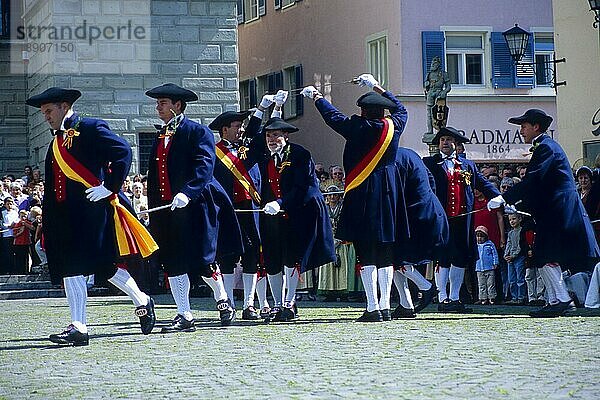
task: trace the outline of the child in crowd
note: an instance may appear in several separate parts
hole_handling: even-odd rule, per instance
[[[506,304],[526,304],[525,294],[526,296],[525,277],[525,261],[529,248],[525,236],[525,232],[521,226],[522,217],[518,214],[513,214],[509,216],[509,223],[512,229],[508,233],[508,237],[505,250],[504,257],[508,264],[508,278],[510,287],[511,299]]]
[[[544,291],[545,287],[539,269],[533,266],[531,262],[533,255],[532,250],[535,237],[535,233],[531,226],[528,230],[524,223],[525,237],[528,248],[526,262],[526,268],[525,279],[528,293],[529,305],[536,306],[544,306],[546,302],[544,295]]]
[[[495,284],[495,271],[499,265],[499,257],[495,245],[488,237],[488,229],[483,226],[478,226],[475,230],[476,239],[478,248],[479,258],[476,263],[476,269],[479,291],[479,301],[475,304],[495,304],[497,294]]]
[[[14,239],[13,246],[15,257],[14,269],[13,273],[22,275],[29,273],[29,249],[31,242],[31,238],[30,231],[35,229],[33,225],[28,218],[28,211],[24,210],[19,210],[19,217],[18,221],[12,224]]]

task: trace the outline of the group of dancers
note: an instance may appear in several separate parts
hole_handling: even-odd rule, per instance
[[[195,322],[189,299],[190,274],[199,274],[213,292],[221,325],[229,326],[237,315],[233,299],[233,269],[241,261],[244,287],[242,319],[282,322],[299,318],[295,298],[300,274],[336,260],[332,227],[309,150],[289,140],[300,130],[280,117],[288,92],[264,95],[255,112],[223,112],[208,127],[191,120],[183,113],[188,103],[199,100],[193,91],[168,83],[146,91],[146,95],[156,100],[157,117],[162,121],[151,151],[148,175],[149,228],[140,223],[120,188],[130,169],[133,154],[127,142],[112,132],[103,120],[80,117],[71,107],[82,94],[74,89],[51,88],[26,100],[27,105],[40,108],[54,135],[45,160],[44,239],[52,281],[64,285],[72,322],[63,332],[49,336],[53,343],[83,346],[90,342],[86,324],[86,275],[108,271],[109,281],[132,298],[143,334],[150,334],[156,322],[153,298],[142,292],[125,268],[130,257],[147,257],[157,250],[159,262],[165,270],[178,313],[162,333],[195,331]],[[512,210],[517,202],[535,217],[539,229],[534,243],[535,264],[540,267],[550,297],[547,305],[531,316],[548,317],[566,314],[573,306],[562,280],[560,264],[595,261],[599,253],[590,224],[574,186],[567,158],[558,144],[544,133],[553,119],[540,110],[531,110],[508,121],[520,125],[526,143],[533,143],[533,155],[524,180],[502,195],[478,172],[474,162],[456,155],[456,144],[468,141],[453,127],[442,127],[433,139],[441,154],[421,159],[414,151],[398,146],[409,116],[404,106],[370,74],[362,74],[354,82],[371,90],[357,99],[360,115],[347,116],[334,107],[314,86],[305,87],[300,94],[311,100],[327,125],[345,139],[343,162],[347,172],[342,209],[334,236],[354,245],[368,304],[358,322],[376,322],[412,316],[429,303],[438,291],[441,312],[467,312],[458,295],[466,270],[477,258],[472,216],[475,188],[489,199],[488,207]],[[436,261],[435,287],[413,267],[426,261]],[[390,297],[393,280],[400,291],[400,306],[391,312]],[[413,304],[406,279],[413,280],[421,292],[419,303]],[[266,299],[266,281],[274,298],[271,308]],[[254,307],[255,292],[259,296],[260,311]],[[271,108],[270,119],[262,123]]]

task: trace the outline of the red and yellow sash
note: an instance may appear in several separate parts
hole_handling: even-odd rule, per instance
[[[222,142],[216,144],[216,155],[229,171],[230,170],[236,179],[244,189],[251,197],[256,204],[260,204],[261,200],[260,195],[256,189],[251,178],[248,173],[242,161],[237,157],[232,154]]]
[[[393,138],[394,132],[394,127],[393,122],[388,116],[387,118],[382,119],[383,127],[381,135],[377,143],[367,154],[349,173],[346,178],[345,185],[345,194],[361,185],[373,171],[387,150]]]
[[[158,246],[152,237],[138,219],[127,210],[124,206],[120,204],[117,195],[114,194],[109,197],[110,203],[114,208],[113,217],[118,247],[120,256],[124,256],[141,253],[142,257],[147,257],[157,250]],[[99,179],[80,163],[70,154],[69,154],[64,146],[59,146],[57,139],[54,139],[52,145],[54,159],[67,178],[82,184],[87,188],[100,185]]]

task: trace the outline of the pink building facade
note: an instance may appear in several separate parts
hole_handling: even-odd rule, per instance
[[[517,24],[531,33],[530,45],[524,61],[542,61],[553,57],[552,5],[550,0],[508,0],[500,2],[489,0],[467,0],[459,2],[444,0],[380,0],[373,2],[354,0],[238,0],[238,19],[241,109],[254,106],[264,93],[282,88],[292,90],[311,84],[317,86],[335,106],[348,115],[359,112],[355,100],[366,90],[345,82],[364,71],[372,73],[405,104],[409,113],[409,120],[400,145],[416,150],[421,155],[428,155],[428,146],[421,141],[427,127],[425,98],[423,91],[424,75],[434,55],[440,55],[452,81],[452,88],[447,99],[450,110],[448,124],[464,132],[473,142],[466,146],[468,157],[481,162],[522,163],[527,161],[528,145],[522,143],[517,126],[507,124],[508,117],[522,114],[527,108],[541,108],[551,115],[556,113],[555,89],[548,84],[548,71],[543,68],[514,67],[500,33]],[[324,124],[311,101],[293,95],[284,109],[284,117],[302,130],[292,139],[310,148],[315,160],[328,164],[340,163],[344,141]],[[561,140],[554,122],[549,132]]]

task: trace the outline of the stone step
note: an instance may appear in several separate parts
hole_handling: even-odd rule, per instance
[[[64,290],[60,289],[43,289],[41,290],[9,290],[0,292],[0,300],[32,299],[37,298],[65,297]]]
[[[65,297],[65,293],[63,289],[58,288],[54,288],[50,285],[50,288],[38,289],[24,289],[20,288],[12,290],[0,290],[0,300],[30,299],[39,298]],[[112,295],[107,288],[98,287],[94,287],[88,290],[88,296],[92,297]],[[50,284],[50,282],[46,283]]]
[[[21,290],[34,290],[53,289],[52,285],[50,281],[24,281],[26,282],[8,283],[0,283],[0,291]]]
[[[28,282],[43,281],[47,281],[49,277],[38,274],[30,274],[28,275],[0,275],[0,283],[11,283]]]

